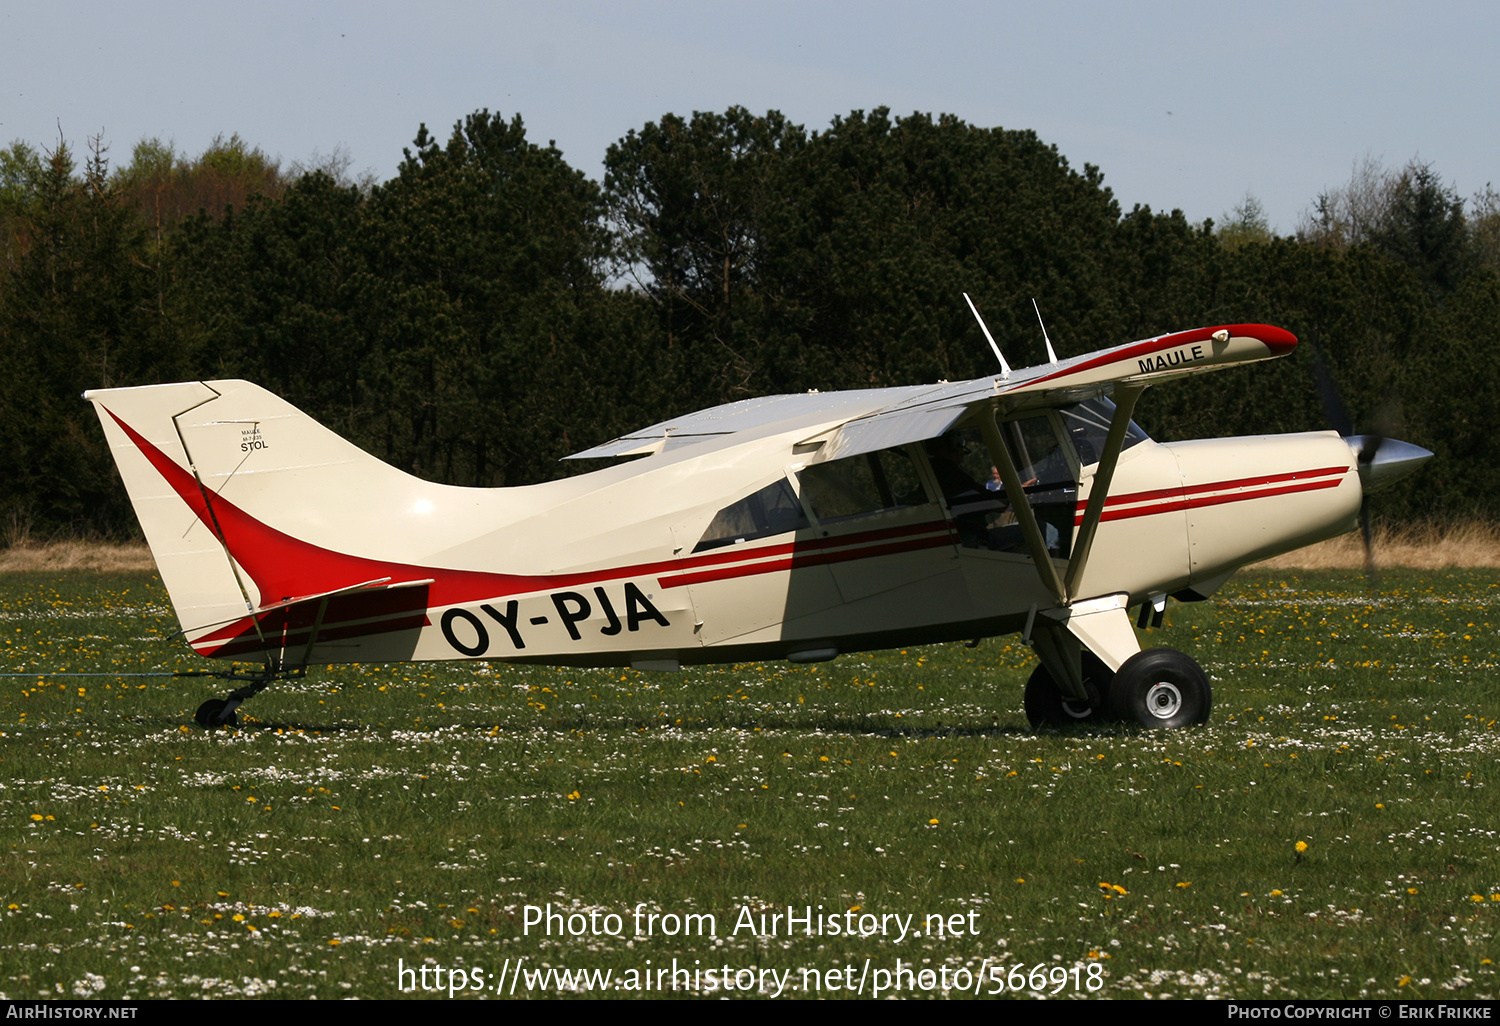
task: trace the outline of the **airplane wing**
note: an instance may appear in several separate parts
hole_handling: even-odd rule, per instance
[[[1295,347],[1297,339],[1284,329],[1258,324],[1238,324],[1168,334],[996,377],[948,384],[863,417],[852,419],[828,434],[819,461],[842,458],[942,435],[973,406],[990,401],[1002,415],[1078,402],[1110,393],[1119,385],[1142,386],[1285,355]]]
[[[815,460],[823,462],[941,436],[977,404],[989,403],[1005,414],[1078,402],[1112,392],[1118,385],[1140,386],[1282,356],[1294,349],[1297,339],[1286,330],[1262,324],[1236,324],[1167,334],[999,376],[932,385],[772,396],[727,404],[652,425],[567,458],[585,458],[652,454],[748,431],[784,426],[805,418],[818,426],[804,443],[824,442]]]
[[[613,440],[564,458],[571,459],[649,455],[811,416],[820,424],[843,416],[852,419],[943,389],[940,385],[891,388],[775,395],[743,400],[691,413],[642,428]]]

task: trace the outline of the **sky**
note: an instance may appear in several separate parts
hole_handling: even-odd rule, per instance
[[[954,114],[973,125],[1033,130],[1077,167],[1098,165],[1124,211],[1138,204],[1218,221],[1253,194],[1280,233],[1291,233],[1318,193],[1347,183],[1355,164],[1370,157],[1394,168],[1419,158],[1466,198],[1500,179],[1496,97],[1500,97],[1500,3],[1116,1],[1112,3],[816,2],[514,2],[463,0],[412,3],[311,0],[284,2],[6,0],[0,7],[0,141],[52,147],[60,137],[76,150],[101,133],[115,164],[126,163],[136,142],[155,137],[192,156],[232,133],[287,165],[347,152],[354,171],[390,178],[422,122],[442,139],[462,117],[479,109],[522,117],[532,142],[554,141],[571,165],[598,179],[610,144],[670,112],[776,109],[813,132],[855,109]]]

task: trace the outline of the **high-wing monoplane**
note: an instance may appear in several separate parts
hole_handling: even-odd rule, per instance
[[[1155,443],[1131,419],[1141,390],[1163,381],[1285,355],[1297,344],[1291,333],[1268,325],[1236,324],[1168,334],[1026,369],[955,383],[752,398],[664,421],[575,455],[634,458],[588,474],[529,486],[482,489],[430,484],[379,461],[264,389],[244,381],[206,381],[89,391],[187,642],[198,655],[261,665],[232,693],[197,710],[204,727],[234,722],[239,704],[277,678],[331,662],[463,659],[672,670],[688,664],[774,659],[813,663],[848,652],[1021,633],[1041,662],[1025,688],[1024,709],[1034,725],[1117,718],[1159,728],[1203,723],[1211,709],[1211,684],[1194,660],[1170,648],[1141,649],[1128,608],[1159,623],[1166,599],[1203,600],[1242,566],[1353,529],[1365,491],[1408,473],[1432,454],[1405,443],[1325,432]]]

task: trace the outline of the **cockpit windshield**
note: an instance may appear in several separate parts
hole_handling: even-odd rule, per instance
[[[1071,406],[1061,407],[1058,411],[1079,458],[1080,465],[1088,466],[1099,461],[1116,407],[1111,399],[1099,397]],[[1122,451],[1150,438],[1132,419],[1127,428]]]

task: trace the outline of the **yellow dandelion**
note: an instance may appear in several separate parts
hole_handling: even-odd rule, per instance
[[[1308,851],[1309,845],[1304,841],[1298,840],[1295,845],[1295,850],[1299,855]]]
[[[1191,882],[1186,881],[1176,882],[1175,886],[1178,888],[1186,888],[1191,886]]]
[[[933,818],[928,821],[929,825],[938,825],[940,822],[938,818]]]

